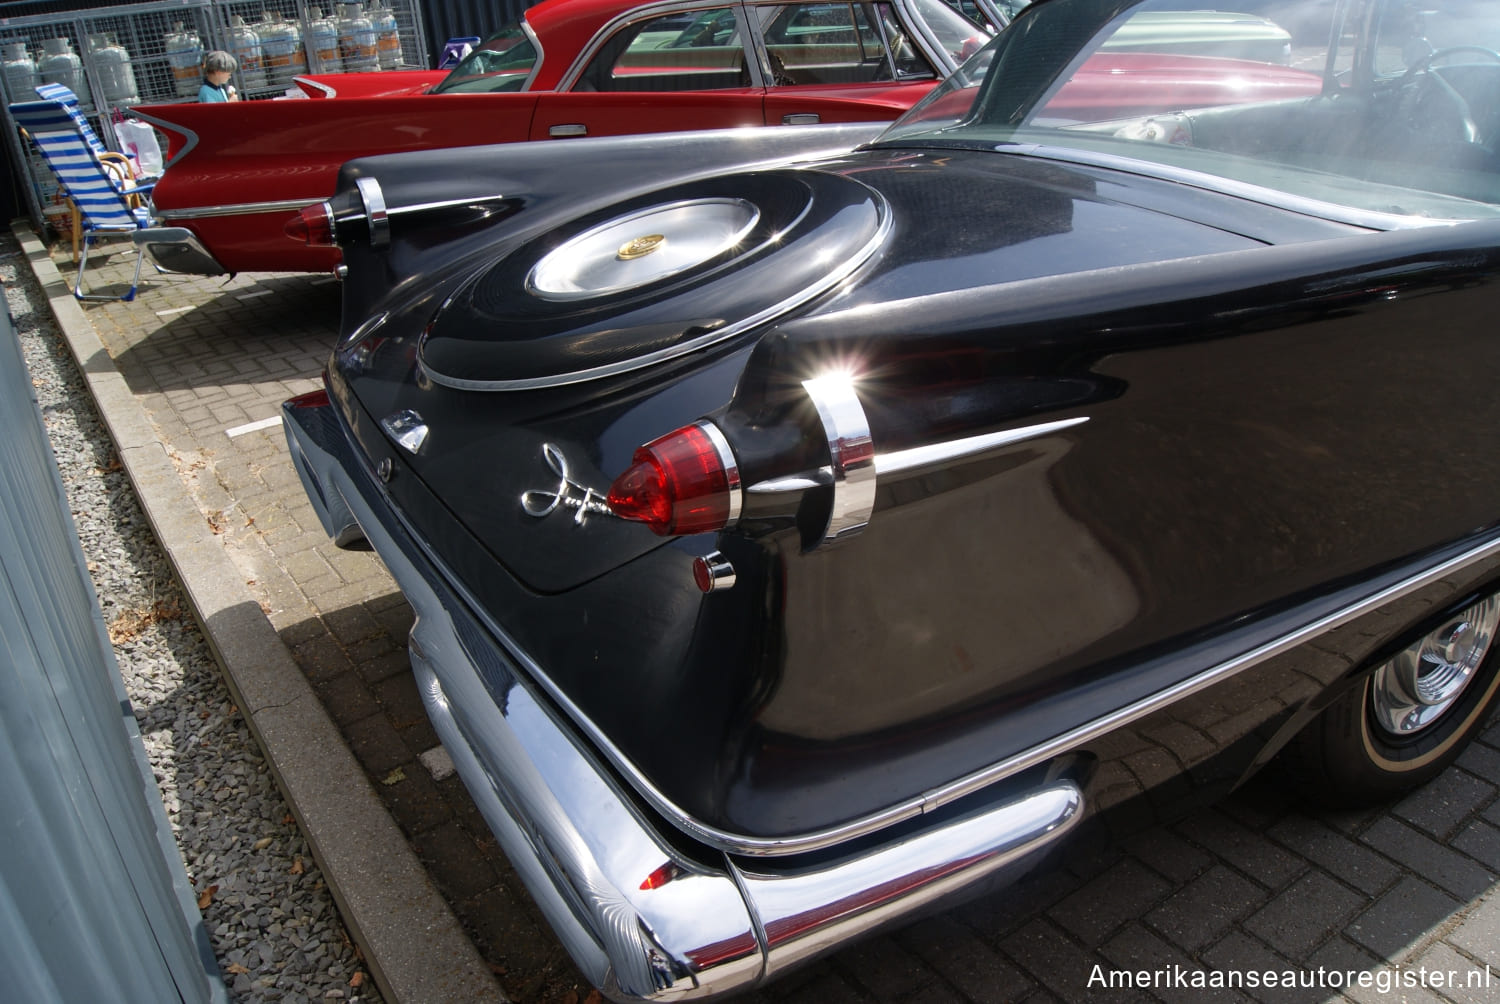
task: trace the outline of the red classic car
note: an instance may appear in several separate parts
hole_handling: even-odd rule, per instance
[[[287,241],[282,229],[300,208],[332,195],[339,164],[371,154],[530,140],[748,126],[892,120],[915,104],[943,77],[985,42],[989,33],[940,0],[884,0],[876,3],[784,2],[650,2],[634,0],[544,0],[475,50],[447,76],[426,71],[310,77],[298,82],[305,94],[337,100],[274,100],[211,106],[192,104],[142,106],[135,113],[168,133],[170,163],[153,196],[158,226],[139,239],[165,268],[208,274],[246,270],[319,271],[338,264],[337,251]]]

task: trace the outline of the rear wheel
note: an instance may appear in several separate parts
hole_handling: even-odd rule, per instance
[[[1299,735],[1288,751],[1294,769],[1322,800],[1345,804],[1365,803],[1394,797],[1428,781],[1449,765],[1484,724],[1500,693],[1500,655],[1494,642],[1500,623],[1500,593],[1459,608],[1375,668],[1361,686],[1350,688]]]

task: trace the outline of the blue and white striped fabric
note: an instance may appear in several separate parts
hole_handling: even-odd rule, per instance
[[[85,117],[79,112],[75,93],[61,85],[50,84],[37,87],[42,100],[9,104],[10,117],[28,134],[79,213],[83,248],[73,292],[80,299],[115,299],[85,295],[81,286],[90,246],[100,235],[133,233],[151,226],[148,208],[131,206],[127,196],[146,194],[155,183],[128,187],[108,169],[100,156],[107,152]],[[142,257],[137,245],[135,275],[127,293],[118,299],[133,300],[138,283]]]
[[[35,86],[34,90],[42,100],[57,102],[76,122],[84,138],[97,153],[105,153],[107,148],[80,109],[77,95],[69,88],[59,83],[47,83]]]
[[[77,113],[75,98],[71,110],[64,101],[50,100],[12,103],[9,107],[12,119],[28,133],[66,193],[83,215],[86,230],[132,231],[147,224],[145,209],[132,210],[114,179],[74,117]]]

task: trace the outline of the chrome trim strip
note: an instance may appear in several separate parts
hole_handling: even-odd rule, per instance
[[[1131,723],[1321,635],[1472,564],[1500,554],[1499,537],[1319,619],[1311,623],[1110,714],[1097,719],[967,777],[927,793],[928,809],[948,803]]]
[[[1045,144],[1018,143],[996,147],[995,152],[1100,168],[1183,184],[1301,214],[1374,230],[1394,230],[1456,225],[1469,220],[1418,217],[1364,210],[1299,196],[1205,173],[1123,156]]]
[[[995,449],[1073,427],[1089,420],[1087,416],[1073,418],[942,442],[874,455],[874,465],[877,477],[900,476],[932,466],[962,461]],[[745,489],[749,494],[764,495],[799,492],[836,484],[833,469],[825,466],[817,470],[756,482]]]
[[[875,462],[874,446],[868,419],[855,391],[852,374],[836,372],[803,381],[803,387],[811,399],[820,419],[827,441],[833,478],[833,500],[828,523],[815,547],[858,532],[869,523],[875,500],[878,474]]]
[[[733,526],[738,522],[742,509],[742,501],[741,480],[737,460],[727,439],[715,424],[705,419],[696,423],[713,444],[726,477],[729,494],[729,509],[726,526]]]
[[[498,194],[456,199],[441,200],[400,206],[391,206],[386,209],[389,216],[418,213],[449,208],[468,207],[490,202],[500,202],[505,201],[510,197]]]
[[[231,216],[273,212],[296,212],[308,206],[317,204],[324,201],[324,197],[301,198],[251,203],[169,209],[157,207],[157,213],[164,219],[196,219],[221,216]]]
[[[885,453],[876,453],[874,460],[876,471],[881,477],[905,474],[928,467],[963,460],[991,450],[1073,427],[1088,421],[1087,415],[1073,418]]]
[[[516,391],[570,385],[613,376],[654,365],[698,350],[734,337],[795,309],[837,286],[870,258],[886,240],[893,226],[889,205],[879,193],[870,190],[879,218],[875,231],[867,242],[844,260],[831,267],[820,280],[782,301],[737,322],[660,350],[615,363],[553,376],[508,380],[470,380],[443,376],[423,366],[423,372],[435,383],[452,389],[470,391]]]
[[[374,177],[360,177],[355,180],[357,190],[364,210],[368,226],[370,247],[378,249],[390,246],[390,226],[384,196],[379,182]]]
[[[336,97],[337,93],[336,89],[329,85],[313,80],[306,76],[298,75],[293,77],[293,85],[304,84],[316,90],[319,90],[325,93],[326,98],[332,98]]]
[[[144,113],[137,108],[132,108],[130,114],[134,117],[141,119],[166,132],[172,132],[185,137],[186,141],[184,147],[175,155],[164,164],[164,170],[169,169],[188,155],[199,144],[199,138],[195,131],[157,117]]]

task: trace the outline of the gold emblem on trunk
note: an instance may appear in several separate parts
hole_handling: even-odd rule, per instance
[[[617,259],[623,261],[634,260],[645,256],[657,250],[667,242],[664,234],[649,234],[634,239],[621,246],[617,253]]]

